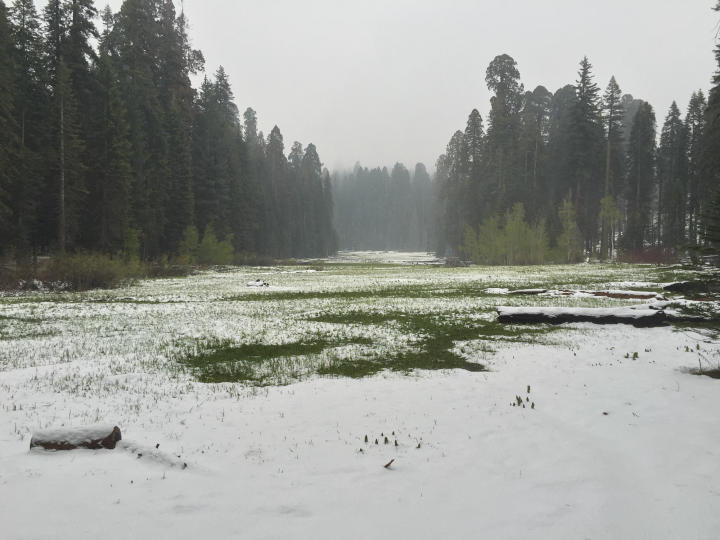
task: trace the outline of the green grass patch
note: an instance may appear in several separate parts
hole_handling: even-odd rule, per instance
[[[415,370],[431,370],[460,369],[472,372],[486,371],[486,367],[479,363],[469,362],[453,350],[457,342],[482,339],[491,342],[531,342],[536,340],[539,335],[555,331],[550,327],[538,327],[520,330],[493,322],[468,318],[456,313],[443,314],[391,312],[379,314],[359,311],[352,311],[345,313],[321,314],[309,320],[345,325],[350,324],[371,325],[382,324],[392,321],[400,325],[404,332],[418,336],[420,342],[410,350],[397,351],[384,356],[377,356],[350,361],[337,361],[321,367],[317,372],[322,375],[357,377],[372,375],[385,369],[400,372],[409,372]]]
[[[180,362],[189,368],[198,381],[206,383],[243,382],[258,386],[266,386],[286,383],[301,378],[304,372],[311,368],[311,362],[302,362],[301,358],[319,354],[329,348],[350,344],[370,345],[370,341],[362,338],[350,340],[332,341],[328,339],[317,338],[311,340],[279,344],[268,344],[256,343],[236,345],[229,342],[199,341],[180,358]]]
[[[354,310],[342,313],[324,313],[308,317],[308,321],[347,326],[373,326],[391,325],[402,333],[413,337],[409,344],[403,344],[387,351],[374,347],[371,339],[363,337],[339,339],[315,334],[304,340],[282,344],[251,343],[238,345],[229,342],[199,341],[189,347],[179,359],[201,383],[240,382],[257,386],[286,384],[317,374],[322,376],[360,378],[374,375],[384,370],[407,373],[417,370],[436,370],[459,369],[471,372],[487,371],[483,364],[469,361],[454,350],[456,343],[484,339],[488,344],[482,350],[492,351],[492,345],[501,342],[535,342],[540,336],[557,330],[550,326],[516,328],[471,317],[467,314],[455,313],[442,314],[393,312],[377,313],[370,311]],[[347,354],[334,354],[333,350],[350,344],[363,346],[349,359]]]
[[[4,321],[13,321],[26,323],[33,324],[39,324],[43,322],[41,319],[29,318],[10,316],[6,316],[0,315],[0,324]]]

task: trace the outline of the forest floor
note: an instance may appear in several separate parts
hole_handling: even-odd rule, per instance
[[[497,306],[597,307],[666,306],[668,302],[593,296],[592,291],[629,291],[664,294],[664,285],[697,277],[698,271],[677,266],[605,265],[446,268],[419,254],[345,253],[311,267],[227,268],[183,278],[148,280],[127,288],[76,293],[24,293],[0,297],[0,525],[3,538],[208,538],[668,538],[716,538],[720,525],[720,423],[717,419],[718,380],[692,373],[720,368],[720,341],[714,327],[698,323],[651,328],[581,323],[558,325],[502,325],[497,322]],[[80,427],[100,423],[120,426],[123,442],[115,451],[29,452],[30,435],[39,429]],[[693,305],[694,310],[715,311],[717,303]],[[269,287],[247,287],[260,279]]]

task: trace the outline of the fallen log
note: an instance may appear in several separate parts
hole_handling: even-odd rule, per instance
[[[663,297],[654,292],[632,291],[626,291],[618,290],[616,291],[611,290],[607,291],[594,291],[590,293],[597,297],[604,297],[616,299],[636,299],[645,300],[654,299],[663,300]]]
[[[510,295],[538,295],[543,294],[549,291],[546,289],[521,289],[515,290],[509,292]]]
[[[668,325],[666,314],[662,311],[644,308],[640,309],[622,308],[577,308],[555,307],[497,307],[498,322],[514,324],[536,324],[540,323],[553,324],[559,324],[581,322],[588,322],[596,324],[628,324],[637,327],[655,327]]]
[[[36,432],[32,437],[30,443],[30,449],[40,447],[49,450],[63,451],[81,448],[92,449],[115,449],[116,445],[122,438],[120,429],[116,426],[91,426],[93,427],[54,429]]]

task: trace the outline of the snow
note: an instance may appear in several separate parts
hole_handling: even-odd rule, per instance
[[[559,307],[507,307],[501,306],[496,309],[500,316],[525,316],[529,317],[536,316],[550,319],[564,316],[590,318],[596,318],[598,319],[607,318],[640,319],[645,318],[656,318],[658,315],[658,309],[629,307],[613,308],[581,308]]]
[[[720,528],[720,424],[717,420],[718,381],[686,373],[705,358],[717,362],[720,346],[713,336],[700,331],[572,324],[536,343],[493,343],[494,354],[479,339],[455,344],[470,359],[487,364],[490,372],[419,372],[407,375],[385,373],[363,380],[312,378],[283,387],[255,388],[240,384],[202,385],[171,369],[178,340],[200,337],[285,342],[315,332],[360,332],[382,351],[407,346],[413,340],[393,325],[342,328],[304,320],[304,314],[349,310],[492,314],[498,302],[564,308],[628,309],[634,303],[619,299],[579,297],[466,297],[328,299],[251,301],[259,292],[245,288],[257,268],[227,273],[209,273],[185,279],[146,282],[124,291],[103,291],[58,297],[35,297],[0,303],[0,324],[0,524],[3,538],[252,538],[362,538],[385,539],[488,538],[531,539],[590,538],[715,539]],[[560,276],[608,289],[611,282],[652,282],[653,271],[625,266],[604,281],[606,268],[574,267],[514,269],[407,267],[366,270],[342,268],[310,274],[289,274],[287,268],[268,269],[274,289],[296,291],[381,290],[399,280],[442,290],[458,284],[478,284],[478,290],[518,288]],[[28,452],[30,433],[50,427],[66,430],[106,421],[121,427],[123,440],[115,451]],[[529,399],[526,408],[510,406],[518,396]]]

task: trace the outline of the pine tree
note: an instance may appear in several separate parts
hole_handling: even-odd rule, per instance
[[[462,194],[466,185],[465,174],[466,176],[467,163],[464,159],[465,154],[464,133],[458,130],[453,136],[448,144],[445,155],[440,157],[437,164],[436,186],[439,221],[438,246],[437,251],[439,255],[456,256],[463,240],[464,226],[461,215]]]
[[[716,247],[720,242],[720,187],[720,138],[720,41],[715,48],[715,55],[718,67],[713,78],[713,86],[709,94],[701,145],[700,158],[700,171],[702,179],[702,183],[711,194],[712,201],[706,211],[706,218],[705,233],[707,240]],[[720,12],[720,0],[714,9]]]
[[[686,233],[686,210],[688,175],[688,166],[687,129],[676,103],[673,102],[663,125],[658,151],[657,170],[658,198],[658,239],[666,250],[675,250],[685,246],[687,242]]]
[[[57,186],[47,191],[57,193],[57,197],[49,197],[45,202],[57,217],[55,226],[58,251],[63,254],[67,247],[73,248],[79,239],[81,218],[86,195],[85,182],[86,167],[83,161],[85,146],[82,138],[76,99],[73,89],[72,73],[65,62],[69,49],[68,43],[71,21],[70,14],[60,0],[50,0],[46,6],[44,16],[46,28],[45,55],[47,59],[52,98],[51,124],[50,128],[54,152],[48,152],[50,166],[49,186]]]
[[[125,0],[116,18],[111,37],[118,59],[124,69],[119,70],[121,92],[125,99],[129,129],[133,177],[131,189],[131,206],[133,210],[131,226],[140,232],[142,258],[147,259],[157,258],[166,250],[167,211],[169,204],[170,176],[168,127],[164,120],[164,113],[161,92],[167,90],[168,76],[158,63],[160,55],[160,30],[158,22],[161,4],[161,0]],[[165,75],[161,81],[160,73]]]
[[[37,201],[43,187],[43,179],[45,175],[43,155],[50,143],[47,137],[46,120],[49,114],[49,102],[46,86],[47,81],[42,56],[42,40],[40,32],[40,22],[32,0],[15,0],[9,11],[11,38],[14,45],[15,82],[17,90],[14,97],[15,113],[15,122],[19,129],[19,149],[15,160],[16,180],[10,188],[10,196],[14,217],[12,233],[16,256],[23,257],[28,254],[31,247],[35,242],[34,236],[37,220]]]
[[[703,136],[707,103],[703,91],[697,91],[692,94],[685,119],[686,130],[688,135],[688,238],[690,245],[695,246],[701,242],[704,235],[701,230],[701,224],[703,211],[709,198],[707,187],[700,172],[701,160],[702,140]]]
[[[545,184],[544,171],[546,164],[546,154],[549,137],[553,95],[544,86],[538,86],[534,91],[525,93],[521,115],[520,154],[523,160],[522,184],[517,196],[524,205],[531,219],[535,219],[548,207],[547,188]]]
[[[461,198],[459,205],[461,212],[461,221],[460,228],[463,229],[465,224],[477,225],[482,219],[484,211],[483,200],[486,195],[487,183],[485,179],[485,162],[486,142],[482,117],[477,109],[473,109],[468,118],[463,137],[463,150],[461,159],[463,170],[463,175],[457,196]]]
[[[520,126],[520,112],[522,104],[523,88],[515,60],[508,55],[504,54],[495,58],[486,70],[486,81],[488,89],[495,94],[491,99],[491,106],[487,136],[487,153],[488,173],[493,187],[496,191],[493,197],[496,208],[502,211],[507,207],[507,201],[512,199],[520,177],[520,164],[522,160],[518,159],[518,151],[517,144]]]
[[[315,257],[322,256],[322,234],[320,217],[322,213],[322,203],[323,199],[322,188],[322,165],[315,145],[311,143],[306,148],[302,158],[301,167],[301,181],[304,204],[302,209],[302,213],[299,223],[303,230],[303,243],[302,250],[295,249],[293,255],[298,256],[304,254]]]
[[[622,134],[622,122],[623,116],[622,93],[613,75],[603,97],[603,116],[605,131],[605,144],[606,148],[605,163],[605,178],[603,198],[601,202],[601,222],[602,226],[600,255],[602,259],[607,259],[610,255],[611,246],[613,241],[613,224],[616,212],[616,204],[615,195],[620,187],[623,168]]]
[[[106,45],[101,45],[101,52],[93,71],[93,79],[98,83],[99,91],[93,96],[92,105],[93,116],[91,124],[91,136],[88,141],[88,153],[94,157],[88,172],[88,206],[84,228],[88,245],[95,249],[111,254],[120,252],[125,242],[125,237],[130,227],[130,192],[132,179],[131,158],[131,147],[125,106],[121,96],[118,76]],[[105,32],[105,40],[109,34]]]
[[[412,214],[411,181],[410,173],[406,167],[400,163],[396,163],[393,168],[390,175],[388,236],[389,248],[401,251],[408,250],[410,245],[409,230]]]
[[[63,53],[64,60],[70,74],[73,94],[80,103],[87,103],[97,88],[95,83],[92,79],[90,71],[90,64],[98,59],[91,42],[98,39],[99,35],[94,21],[97,17],[97,11],[92,0],[66,0],[65,8],[68,19],[66,43]],[[81,125],[85,131],[90,120],[83,113],[79,120]]]
[[[548,143],[547,175],[548,179],[546,186],[547,213],[549,234],[552,242],[561,234],[561,224],[556,210],[570,194],[575,181],[572,166],[572,147],[573,143],[571,130],[573,113],[577,100],[575,86],[567,85],[556,91],[552,99]]]
[[[627,223],[623,241],[623,249],[641,252],[651,240],[651,200],[655,184],[656,124],[654,111],[648,103],[643,103],[636,114],[628,143],[627,172]]]
[[[267,138],[266,151],[265,208],[266,213],[265,220],[267,227],[265,244],[270,254],[277,257],[289,257],[292,251],[290,229],[292,225],[290,221],[290,197],[288,191],[288,167],[287,160],[284,154],[284,144],[283,137],[278,127],[274,126]]]
[[[634,98],[631,94],[626,94],[622,96],[621,102],[623,111],[622,129],[623,139],[623,149],[626,153],[629,142],[630,135],[635,117],[641,106],[645,103],[643,100]]]
[[[164,130],[167,134],[167,170],[168,174],[166,208],[164,212],[166,220],[163,251],[176,252],[184,230],[193,223],[192,154],[193,92],[189,76],[195,73],[202,67],[204,60],[200,52],[192,50],[188,42],[186,31],[186,21],[183,15],[177,16],[172,0],[163,0],[159,7],[157,27],[158,35],[159,64],[158,69],[159,97],[163,107],[162,113]],[[226,84],[229,91],[229,84],[225,78],[221,84]],[[235,121],[237,125],[237,110],[235,110]]]
[[[5,4],[0,0],[0,255],[5,254],[13,241],[11,234],[13,218],[9,191],[15,181],[13,164],[17,154],[13,150],[17,145],[17,127],[14,117],[14,96],[15,90],[13,57],[7,13]]]
[[[418,163],[415,167],[413,178],[414,201],[417,215],[417,225],[418,229],[417,242],[413,247],[414,250],[421,251],[430,251],[432,243],[433,226],[432,225],[433,214],[432,201],[433,197],[432,188],[432,181],[426,167],[423,163]]]
[[[603,132],[600,108],[599,89],[592,77],[592,66],[585,56],[581,61],[576,86],[577,99],[571,117],[571,169],[575,182],[571,189],[573,199],[578,215],[579,224],[584,238],[585,250],[591,252],[594,248],[597,237],[599,209],[603,191],[602,173],[603,169],[602,151],[603,145]]]

